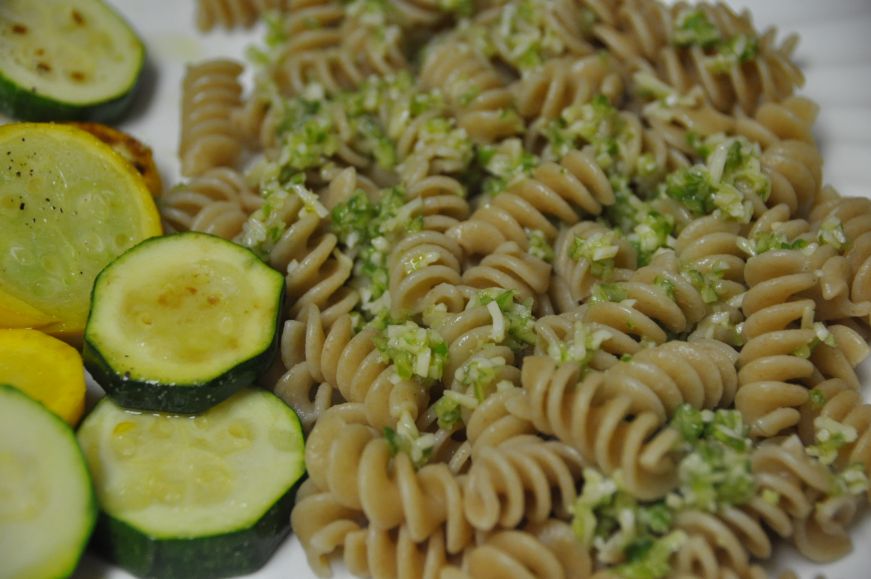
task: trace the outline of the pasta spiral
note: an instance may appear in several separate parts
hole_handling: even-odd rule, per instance
[[[309,478],[299,489],[291,521],[313,570],[325,576],[336,558],[353,574],[378,578],[572,578],[635,575],[761,579],[776,541],[789,541],[814,562],[832,560],[849,550],[848,528],[871,493],[871,409],[861,401],[859,363],[867,356],[871,309],[871,201],[844,197],[825,183],[815,134],[818,105],[796,93],[804,78],[792,59],[796,38],[755,28],[749,14],[724,4],[617,0],[198,0],[200,27],[247,26],[264,13],[265,41],[252,49],[253,90],[242,91],[242,65],[226,59],[191,65],[184,81],[179,154],[187,180],[158,201],[167,231],[203,230],[240,243],[286,277],[287,306],[281,326],[280,357],[258,380],[296,410],[307,438],[305,457]]]
[[[444,463],[426,465],[416,472],[407,454],[399,454],[392,458],[387,442],[367,423],[362,405],[349,403],[331,407],[320,419],[309,436],[306,451],[306,460],[317,486],[330,490],[343,505],[362,510],[373,527],[386,530],[405,525],[414,541],[423,541],[444,527],[447,552],[457,553],[471,541],[471,529],[463,514],[462,491],[459,483]]]
[[[871,211],[871,204],[867,199],[857,198],[837,199],[823,203],[816,207],[811,215],[812,222],[818,227],[827,222],[833,222],[843,227],[847,249],[846,255],[850,268],[849,280],[850,298],[854,303],[871,301],[871,251],[871,220],[868,216]]]
[[[502,244],[492,253],[486,256],[480,263],[465,270],[462,276],[463,283],[472,287],[483,289],[496,287],[515,291],[521,299],[535,299],[542,294],[546,293],[549,284],[551,267],[547,262],[524,251],[515,243],[510,241]]]
[[[736,408],[741,411],[755,436],[772,436],[797,424],[800,416],[798,408],[808,400],[808,388],[824,377],[839,377],[858,387],[858,379],[855,375],[852,362],[862,354],[848,358],[845,352],[822,343],[805,352],[818,336],[813,323],[818,318],[824,300],[815,298],[819,283],[813,262],[796,250],[768,251],[749,259],[745,273],[749,289],[743,300],[743,310],[747,319],[744,325],[744,333],[747,340],[739,356],[739,391],[736,397]],[[846,346],[855,342],[847,328],[837,328]]]
[[[493,534],[465,554],[461,569],[451,569],[451,574],[443,575],[443,579],[499,578],[516,579],[535,577],[543,579],[583,579],[590,576],[592,566],[589,556],[577,543],[569,526],[559,521],[549,521],[543,525],[532,526],[524,530],[501,531]]]
[[[791,38],[778,45],[776,41],[776,30],[772,28],[757,38],[757,54],[747,62],[733,64],[722,71],[712,69],[707,62],[704,50],[698,44],[682,50],[668,46],[664,47],[658,56],[661,78],[682,93],[694,86],[700,86],[712,104],[722,111],[730,111],[735,105],[752,114],[760,103],[767,102],[779,102],[792,95],[795,89],[804,85],[804,76],[789,58],[793,45]],[[755,36],[748,14],[736,14],[725,4],[704,5],[700,8],[706,13],[708,20],[718,28],[722,37],[732,38],[739,34]],[[686,7],[680,4],[672,8],[673,13]]]
[[[225,167],[218,167],[209,169],[185,183],[177,186],[166,192],[159,201],[165,229],[169,231],[199,231],[216,235],[226,239],[234,239],[241,233],[245,222],[251,213],[261,206],[262,200],[246,183],[244,177],[235,170]]]
[[[215,27],[232,28],[252,26],[258,19],[268,11],[285,10],[291,2],[287,0],[198,0],[196,20],[197,26],[201,31],[208,31]]]
[[[831,379],[820,383],[814,389],[820,396],[823,401],[823,405],[806,404],[801,409],[802,414],[798,429],[800,437],[807,444],[812,443],[815,437],[814,430],[814,420],[820,416],[828,417],[840,423],[856,429],[857,437],[855,441],[847,444],[838,450],[835,466],[841,468],[858,463],[868,468],[871,463],[871,405],[864,402],[861,393],[840,379]]]
[[[529,247],[526,229],[542,231],[547,240],[551,241],[557,236],[557,229],[549,222],[548,217],[557,218],[570,224],[578,222],[581,212],[593,215],[599,214],[603,207],[614,202],[613,192],[607,177],[588,154],[578,151],[567,154],[560,163],[546,162],[534,169],[530,177],[521,179],[475,211],[468,220],[452,228],[449,232],[469,254],[489,254],[503,243],[511,240],[522,249]]]
[[[613,286],[621,301],[598,301],[587,305],[583,315],[583,321],[599,323],[613,329],[618,335],[635,336],[638,342],[631,350],[624,353],[634,354],[644,341],[661,344],[669,340],[668,332],[688,335],[707,312],[706,304],[698,289],[680,274],[677,268],[677,260],[672,252],[666,251],[656,256],[651,264],[637,270],[628,280],[615,282]]]
[[[618,397],[598,403],[599,393],[604,387],[603,373],[593,373],[580,382],[580,369],[576,365],[566,364],[557,369],[554,361],[549,358],[535,356],[524,359],[522,381],[530,404],[529,414],[535,427],[541,432],[554,435],[579,451],[583,457],[607,474],[622,468],[625,485],[636,495],[651,498],[663,497],[675,483],[674,465],[668,455],[677,440],[675,433],[667,431],[657,435],[658,419],[652,413],[644,413],[629,421],[631,400]]]
[[[464,484],[464,505],[466,517],[476,529],[490,530],[497,526],[505,528],[515,527],[523,520],[533,523],[542,523],[549,519],[554,510],[566,517],[576,497],[575,486],[580,476],[582,461],[578,452],[561,442],[554,441],[544,442],[538,437],[526,435],[506,440],[497,447],[483,448],[477,455]]]
[[[441,90],[456,113],[459,125],[476,141],[487,142],[517,134],[522,127],[517,116],[510,114],[515,107],[514,99],[507,82],[491,64],[465,43],[448,38],[429,51],[423,64],[420,77],[424,87]]]
[[[615,101],[622,95],[624,83],[616,64],[613,60],[596,55],[573,59],[553,59],[518,80],[515,86],[518,112],[526,119],[558,119],[563,111],[571,106],[586,103],[599,94],[605,95],[609,101]]]
[[[216,59],[188,66],[182,86],[181,131],[179,150],[182,174],[189,177],[200,175],[210,168],[225,166],[234,166],[243,150],[243,137],[231,119],[234,112],[242,106],[242,87],[238,78],[244,69],[240,63],[227,59]]]

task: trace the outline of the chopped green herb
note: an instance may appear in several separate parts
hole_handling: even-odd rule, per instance
[[[691,167],[678,170],[668,176],[665,183],[664,193],[680,203],[696,216],[700,216],[710,214],[716,208],[713,197],[716,192],[716,188],[707,169],[699,164]]]
[[[721,36],[717,28],[702,9],[689,10],[685,9],[678,14],[675,20],[675,26],[673,34],[673,42],[679,46],[697,45],[703,48],[711,48],[721,41]]]
[[[677,467],[680,483],[678,494],[671,496],[672,504],[715,512],[725,505],[742,504],[751,499],[756,490],[750,466],[750,452],[753,446],[747,435],[748,430],[743,423],[740,413],[733,410],[699,411],[683,404],[677,411],[671,424],[683,436],[688,452]]]
[[[751,256],[758,255],[773,250],[800,250],[810,246],[807,240],[799,238],[789,241],[783,233],[779,232],[759,232],[749,239],[741,238],[738,241],[738,246],[746,253]]]
[[[489,394],[488,388],[495,385],[498,370],[506,365],[506,360],[500,356],[487,357],[486,354],[479,354],[471,358],[456,370],[454,378],[472,392],[478,401],[483,401]]]
[[[668,576],[671,571],[670,558],[687,540],[687,534],[680,530],[676,530],[663,537],[655,540],[648,538],[642,542],[636,544],[636,548],[631,551],[627,551],[627,562],[618,566],[615,570],[617,574],[628,579],[658,579]]]
[[[519,350],[535,342],[534,319],[531,309],[532,304],[531,300],[524,302],[516,302],[514,290],[503,290],[494,288],[480,291],[470,305],[481,305],[486,306],[491,303],[495,303],[497,307],[495,311],[491,310],[491,314],[494,318],[493,333],[492,337],[496,343],[506,342],[508,346],[514,350]],[[500,323],[500,314],[502,318]],[[501,328],[497,326],[501,324]]]
[[[571,362],[579,364],[582,368],[586,368],[594,355],[601,347],[604,342],[611,338],[611,332],[605,329],[591,330],[582,322],[576,321],[573,326],[573,334],[566,340],[548,344],[547,354],[560,364]]]
[[[493,195],[497,194],[503,191],[516,180],[524,175],[528,175],[538,163],[538,158],[524,149],[521,140],[515,138],[502,141],[496,145],[486,145],[479,148],[477,153],[478,161],[488,175],[485,179],[483,185],[484,192]]]
[[[808,454],[817,458],[822,464],[831,465],[838,458],[839,449],[857,440],[858,434],[854,427],[838,422],[827,416],[818,416],[814,421],[816,444],[805,447]]]
[[[856,463],[848,466],[842,471],[836,474],[834,484],[834,494],[839,495],[860,495],[866,493],[869,488],[869,480],[864,465],[860,463]]]
[[[441,429],[448,430],[452,430],[462,419],[461,406],[454,398],[443,396],[434,404],[434,409],[438,420],[438,424]]]
[[[824,393],[820,390],[815,388],[809,392],[809,396],[810,402],[815,409],[822,409],[826,405],[827,399]]]
[[[530,229],[526,228],[525,231],[526,232],[529,246],[528,253],[533,256],[549,263],[553,261],[554,257],[554,249],[547,240],[543,231],[535,229]]]
[[[655,278],[654,284],[664,290],[669,299],[673,301],[675,298],[675,286],[673,281],[664,276],[660,275]]]
[[[620,248],[617,244],[617,232],[610,230],[594,233],[588,238],[575,237],[569,251],[569,256],[575,260],[586,260],[589,264],[591,274],[599,278],[605,279],[609,278],[615,266],[615,258],[619,252]]]
[[[845,229],[843,225],[839,219],[833,217],[829,217],[819,226],[817,238],[820,243],[830,245],[836,249],[841,250],[845,248],[848,241]]]
[[[400,453],[408,455],[415,467],[419,468],[428,462],[432,455],[435,438],[433,434],[421,434],[408,414],[404,414],[399,420],[395,429],[388,427],[384,427],[383,434],[393,457]]]
[[[399,377],[407,379],[414,376],[426,380],[439,380],[442,376],[447,357],[447,346],[440,336],[434,330],[420,327],[412,321],[399,325],[388,325],[383,333],[375,339],[375,343],[382,355],[393,364]]]
[[[706,58],[705,63],[706,68],[716,74],[727,73],[736,66],[750,61],[757,57],[758,49],[758,41],[753,37],[742,34],[738,34],[728,39],[720,41],[716,45],[714,54]]]
[[[616,283],[599,283],[593,286],[590,299],[591,303],[606,302],[620,302],[628,298],[628,296],[624,288],[620,285]]]

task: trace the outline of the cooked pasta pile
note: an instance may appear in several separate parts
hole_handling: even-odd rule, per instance
[[[778,537],[790,542],[812,561],[832,561],[852,549],[847,529],[866,501],[871,454],[871,407],[863,403],[855,367],[865,358],[871,311],[871,199],[842,197],[822,179],[822,161],[812,133],[817,106],[796,93],[804,78],[790,57],[796,40],[755,30],[749,16],[719,4],[665,6],[652,0],[200,0],[200,26],[243,26],[265,19],[266,43],[250,52],[254,90],[243,91],[240,63],[219,59],[190,66],[184,85],[180,155],[186,180],[162,198],[167,229],[207,231],[247,246],[287,276],[288,308],[281,339],[281,358],[264,382],[298,411],[308,435],[306,457],[309,477],[299,492],[291,522],[315,572],[326,576],[337,557],[356,575],[378,577],[759,577]]]

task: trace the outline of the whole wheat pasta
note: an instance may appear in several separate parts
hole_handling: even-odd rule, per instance
[[[204,230],[242,243],[287,277],[288,308],[281,326],[280,358],[260,380],[296,410],[307,433],[308,479],[299,492],[291,521],[314,572],[325,577],[338,559],[352,574],[377,578],[582,577],[691,577],[762,577],[776,541],[790,541],[811,561],[832,561],[850,550],[849,529],[871,491],[871,413],[862,401],[857,365],[867,356],[871,319],[871,207],[867,199],[843,198],[825,180],[814,131],[818,105],[798,93],[804,77],[792,59],[795,38],[756,28],[749,14],[722,4],[619,0],[301,0],[235,3],[200,0],[200,26],[246,26],[269,8],[267,43],[253,51],[254,88],[242,91],[240,64],[218,59],[190,68],[185,83],[180,154],[189,181],[164,195],[160,210],[169,230]]]

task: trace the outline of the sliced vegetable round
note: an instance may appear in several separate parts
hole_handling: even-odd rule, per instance
[[[86,365],[94,377],[118,403],[128,408],[185,413],[201,412],[220,402],[242,387],[253,384],[258,375],[266,370],[275,355],[285,287],[284,276],[267,266],[251,251],[233,243],[207,234],[188,232],[148,240],[126,252],[101,272],[95,282],[90,313],[85,332],[84,356]]]
[[[72,574],[90,538],[97,516],[97,506],[89,473],[73,432],[70,427],[38,402],[12,386],[0,385],[0,576],[26,579],[65,577]]]
[[[151,148],[130,134],[124,132],[104,124],[92,122],[73,122],[73,126],[90,133],[108,145],[117,153],[132,165],[135,170],[140,174],[149,190],[154,197],[158,197],[162,194],[163,186],[161,177],[153,157]]]
[[[83,413],[86,392],[85,373],[81,357],[78,351],[67,343],[35,330],[23,329],[0,330],[0,383],[8,383],[31,396],[72,426],[77,424]]]
[[[131,27],[102,0],[4,0],[0,14],[0,109],[9,116],[25,120],[89,120],[112,121],[118,119],[132,103],[145,59],[144,46]]]
[[[80,339],[86,320],[91,288],[98,272],[122,252],[144,239],[161,233],[160,218],[151,195],[134,169],[108,146],[88,133],[70,126],[49,124],[19,123],[0,127],[0,158],[3,164],[0,173],[0,327],[31,327],[73,339]]]
[[[105,397],[85,419],[77,435],[92,472],[102,512],[94,541],[108,557],[138,576],[169,578],[218,577],[251,573],[262,567],[289,531],[289,517],[296,483],[304,473],[304,443],[300,423],[293,410],[273,394],[264,390],[246,389],[206,412],[196,417],[127,411]]]

